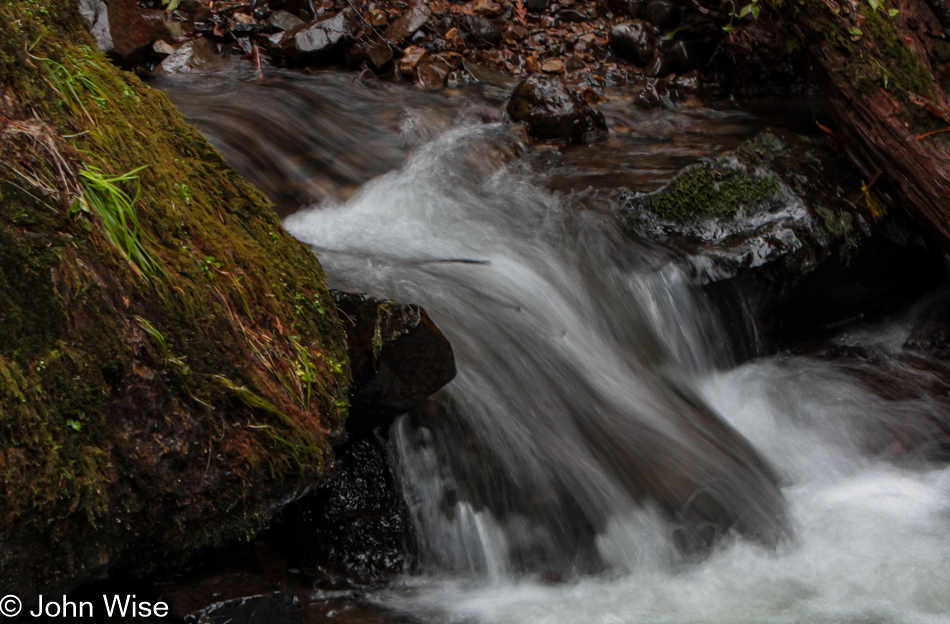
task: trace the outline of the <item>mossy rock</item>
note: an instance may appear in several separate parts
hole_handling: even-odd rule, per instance
[[[113,65],[99,52],[73,2],[0,0],[0,584],[6,593],[53,594],[116,571],[134,574],[177,563],[202,548],[255,535],[279,508],[318,482],[332,460],[332,444],[343,438],[350,375],[341,326],[321,268],[309,249],[285,233],[264,196],[242,180],[159,93]],[[120,227],[108,221],[121,206],[120,190],[131,210]],[[97,199],[114,213],[96,211]],[[97,191],[94,181],[112,178]]]

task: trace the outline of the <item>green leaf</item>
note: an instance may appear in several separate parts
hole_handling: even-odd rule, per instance
[[[722,30],[726,32],[732,32],[734,28],[732,24],[727,24],[722,27]]]
[[[869,5],[870,5],[873,10],[878,10],[880,6],[880,0],[868,0]]]
[[[848,30],[849,34],[851,35],[853,40],[857,40],[863,36],[861,29],[856,26],[851,26]]]
[[[896,16],[899,12],[899,10],[895,8],[892,8],[888,10],[888,14],[891,18],[892,17]]]
[[[754,5],[750,4],[747,5],[743,6],[740,11],[738,17],[740,18],[744,17],[753,11]]]
[[[66,424],[71,428],[76,431],[80,431],[82,427],[81,423],[75,420],[71,419],[67,419]]]
[[[757,20],[759,16],[760,12],[760,8],[757,4],[753,4],[751,9],[751,13],[754,19]]]

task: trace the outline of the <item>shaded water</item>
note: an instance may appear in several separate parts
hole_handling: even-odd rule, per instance
[[[397,468],[418,532],[421,572],[371,599],[431,622],[949,622],[950,609],[950,471],[898,468],[864,453],[861,432],[886,412],[934,409],[917,401],[882,401],[835,364],[807,358],[764,358],[736,368],[713,309],[688,281],[675,253],[624,236],[612,208],[618,187],[654,189],[688,162],[733,147],[758,127],[757,121],[707,113],[664,112],[638,118],[636,134],[569,150],[529,149],[499,120],[498,93],[433,95],[359,83],[339,76],[197,89],[171,84],[172,97],[242,171],[283,204],[285,215],[301,197],[322,201],[286,219],[288,229],[318,252],[334,287],[422,304],[452,343],[460,375],[438,396],[441,408],[402,419],[389,434]],[[889,353],[877,334],[847,337]],[[615,121],[635,114],[615,102],[604,109]]]

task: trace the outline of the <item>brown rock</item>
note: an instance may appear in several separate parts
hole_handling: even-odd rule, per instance
[[[421,88],[429,90],[442,88],[451,69],[449,65],[440,61],[429,63],[421,63],[417,69],[417,83]]]
[[[383,37],[387,40],[394,43],[400,43],[414,34],[430,19],[432,13],[429,7],[421,4],[415,4],[410,7],[408,11],[400,17],[383,33]]]
[[[545,62],[540,66],[541,71],[547,73],[558,74],[563,73],[565,66],[564,62],[558,59],[553,59]]]
[[[501,6],[491,0],[474,0],[463,6],[474,14],[492,18],[499,16],[502,12]]]
[[[410,46],[404,50],[404,56],[398,62],[398,69],[400,74],[404,76],[412,76],[420,62],[426,57],[427,53],[425,49],[415,46]]]
[[[383,10],[375,9],[368,12],[367,17],[367,21],[374,27],[379,27],[386,26],[388,22],[388,15]]]
[[[113,46],[112,50],[105,50],[115,54],[130,62],[137,62],[143,53],[148,51],[154,42],[169,36],[166,26],[166,13],[160,10],[144,9],[138,6],[134,0],[116,0],[108,4],[108,17],[109,31]]]

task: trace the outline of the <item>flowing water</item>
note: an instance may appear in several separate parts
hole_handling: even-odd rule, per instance
[[[230,159],[279,203],[288,229],[318,252],[335,288],[421,304],[449,339],[456,353],[459,376],[437,396],[439,407],[402,418],[388,435],[395,465],[418,533],[420,571],[368,599],[421,621],[489,623],[762,622],[950,622],[950,470],[925,466],[901,467],[866,452],[865,433],[883,418],[947,408],[922,397],[885,401],[846,366],[813,358],[774,355],[736,366],[713,307],[689,280],[677,253],[625,236],[613,207],[619,188],[655,189],[688,162],[734,147],[762,124],[742,116],[686,111],[641,115],[616,102],[603,107],[613,121],[638,128],[636,133],[570,149],[530,148],[500,118],[501,92],[428,94],[339,77],[289,78],[247,83],[228,75],[220,85],[166,84],[176,102]],[[837,339],[894,359],[909,327],[899,322]],[[294,212],[303,197],[316,204]]]

